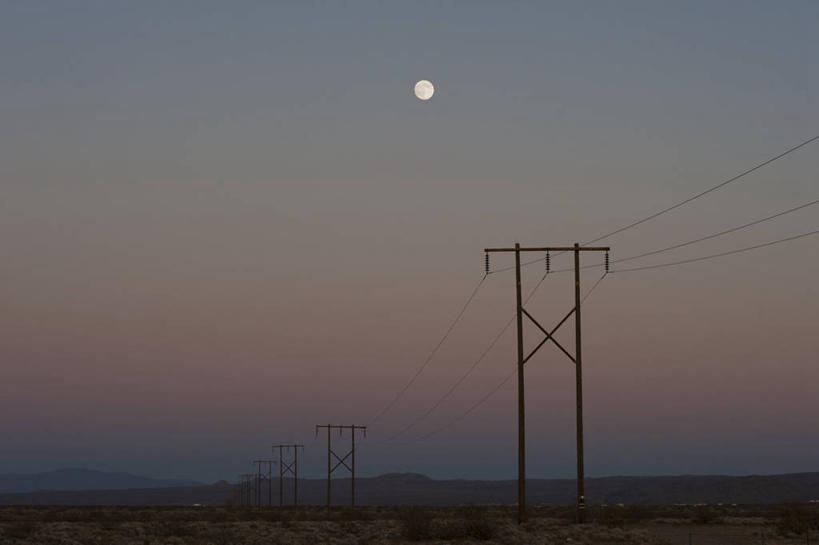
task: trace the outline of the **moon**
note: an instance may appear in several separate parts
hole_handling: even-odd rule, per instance
[[[420,80],[415,84],[414,89],[415,96],[419,99],[425,101],[430,99],[433,95],[435,90],[433,85],[430,81],[426,80]]]

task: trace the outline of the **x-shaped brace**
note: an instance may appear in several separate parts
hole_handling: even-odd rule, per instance
[[[522,312],[535,324],[546,336],[530,353],[529,355],[524,358],[523,363],[525,364],[547,341],[551,340],[572,362],[576,364],[576,360],[552,335],[576,312],[574,307],[550,332],[540,325],[534,317],[521,307]]]
[[[353,471],[351,467],[347,465],[346,460],[351,455],[353,451],[348,452],[342,459],[334,452],[331,449],[330,452],[338,461],[334,467],[330,471],[332,474],[340,465],[344,465],[347,470],[351,472]]]
[[[295,475],[294,467],[295,463],[295,461],[292,462],[288,464],[287,462],[282,462],[282,474],[287,474],[288,472]]]

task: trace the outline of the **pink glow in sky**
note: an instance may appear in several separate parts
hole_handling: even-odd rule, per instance
[[[398,6],[355,9],[265,6],[223,11],[156,7],[36,8],[25,5],[0,7],[0,47],[18,52],[1,60],[0,203],[0,424],[3,473],[80,466],[211,480],[233,478],[276,442],[306,442],[306,473],[320,475],[323,443],[312,435],[315,423],[366,424],[392,399],[430,352],[482,274],[483,247],[583,242],[691,196],[816,134],[818,75],[806,53],[818,49],[815,4],[796,2],[789,9],[701,5],[708,13],[649,5],[633,13],[625,8],[523,5],[517,9]],[[718,260],[652,271],[609,275],[584,306],[587,474],[768,473],[815,470],[819,336],[819,241],[814,237]],[[380,442],[427,410],[476,359],[514,312],[514,277],[501,273],[490,276],[447,342],[405,395],[370,431],[360,458],[362,475],[405,469],[442,477],[509,478],[515,474],[515,381],[446,432],[408,446]],[[818,198],[819,155],[815,144],[657,220],[606,240],[615,259],[716,232]],[[549,345],[526,366],[530,474],[534,477],[572,476],[574,469],[573,372],[567,359]],[[405,437],[415,439],[459,415],[506,376],[516,360],[511,329],[456,392]],[[816,207],[741,232],[638,262],[651,263],[724,251],[818,228]],[[572,279],[558,274],[546,281],[527,307],[546,323],[556,323],[571,306]],[[418,73],[436,82],[435,100],[420,102],[408,92]],[[540,263],[525,270],[525,291],[543,274]],[[747,40],[763,22],[772,43]],[[584,290],[599,278],[597,269],[583,273]],[[507,255],[493,257],[493,268],[512,265]],[[571,346],[571,324],[557,336]],[[538,341],[534,329],[526,331],[529,347]]]

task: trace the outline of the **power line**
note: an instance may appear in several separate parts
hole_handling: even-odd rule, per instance
[[[457,324],[460,320],[480,289],[488,275],[484,274],[471,293],[455,318],[451,323],[442,337],[415,373],[407,383],[389,403],[366,425],[371,426],[385,415],[401,398],[416,380],[431,361],[437,352],[449,336]]]
[[[742,178],[806,146],[819,139],[819,135],[816,135],[750,168],[724,181],[701,192],[679,202],[641,219],[598,237],[583,243],[583,245],[591,244],[615,235],[644,223],[691,202],[695,200]],[[511,270],[515,267],[507,267],[493,271],[489,274],[492,274]],[[522,263],[522,266],[527,266],[538,262],[541,260],[534,260]],[[555,258],[563,253],[559,253],[554,256]]]
[[[782,158],[819,139],[819,135],[816,135],[785,151],[758,164],[706,190],[646,217],[591,240],[584,243],[584,245],[590,244],[605,239],[646,222],[691,202],[699,198],[725,186],[746,176],[777,160]]]
[[[487,347],[460,378],[456,382],[453,386],[448,389],[428,410],[399,431],[388,438],[389,442],[402,435],[424,420],[433,412],[457,389],[485,358],[512,324],[515,319],[514,315],[493,339]],[[547,277],[549,273],[545,273],[536,284],[526,298],[527,303],[538,289]]]
[[[725,252],[672,262],[610,271],[612,273],[632,272],[636,271],[660,268],[696,262],[741,253],[803,238],[819,234],[819,229],[789,237]],[[442,426],[433,430],[409,442],[413,443],[427,439],[451,427],[465,418],[490,398],[506,384],[517,373],[516,368],[474,404],[458,416]],[[607,275],[605,272],[580,301],[584,302],[589,297]],[[561,270],[553,272],[564,272]]]
[[[715,233],[669,246],[635,255],[612,260],[611,263],[621,263],[677,249],[732,233],[783,216],[814,205],[819,204],[819,199],[796,206],[781,212],[737,226]],[[605,263],[597,263],[582,266],[581,269],[585,269],[601,267]],[[575,269],[571,268],[558,269],[551,271],[554,273],[560,273],[569,272]]]
[[[611,261],[614,263],[619,263],[653,255],[676,249],[731,233],[759,224],[814,205],[819,204],[819,199],[812,201],[766,217],[735,227],[709,235],[656,250],[636,255],[618,259]]]
[[[605,272],[595,283],[589,291],[582,297],[581,302],[582,303],[590,296],[606,276],[609,272]]]
[[[704,196],[744,177],[806,146],[819,139],[818,134],[720,183],[646,217],[586,242],[582,245],[587,245],[610,237],[647,222]],[[408,382],[390,402],[367,425],[372,425],[383,417],[403,396],[427,366],[460,320],[489,274],[511,270],[511,266],[484,274],[443,336]],[[710,239],[751,226],[812,205],[819,201],[815,201],[769,217],[722,232],[651,252],[614,261],[615,263],[656,254]],[[793,237],[737,250],[674,262],[620,270],[617,272],[627,272],[664,267],[715,258],[751,250],[815,234],[815,231]],[[465,379],[483,358],[483,355],[456,384],[452,391]],[[435,410],[442,400],[438,401],[421,419],[425,418],[427,414]],[[540,259],[526,262],[521,265],[526,266],[539,262]],[[416,424],[412,423],[409,427],[392,436],[396,437]],[[583,269],[601,265],[586,265]],[[565,272],[571,269],[564,269],[553,272]],[[507,329],[508,325],[498,334],[500,335]],[[445,400],[451,392],[444,395]]]
[[[503,387],[510,379],[516,375],[517,369],[514,370],[476,402],[465,411],[445,424],[421,436],[406,442],[405,444],[415,443],[429,438],[445,430],[461,421],[489,399]],[[582,298],[580,303],[585,302],[587,298],[591,295],[607,275],[605,272]]]
[[[808,232],[764,243],[724,252],[677,261],[623,269],[611,270],[612,273],[619,273],[661,268],[690,263],[708,260],[762,248],[814,235],[819,234],[819,230]]]

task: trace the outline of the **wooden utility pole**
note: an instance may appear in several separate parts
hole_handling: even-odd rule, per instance
[[[518,520],[519,524],[525,521],[526,517],[525,507],[526,503],[525,461],[525,407],[524,398],[525,394],[523,369],[524,363],[523,319],[522,292],[522,286],[520,264],[520,246],[516,242],[515,250],[516,294],[517,351],[518,359],[517,365],[518,393]]]
[[[263,475],[261,473],[261,468],[262,464],[267,464],[268,470],[267,474],[268,488],[268,506],[272,506],[272,465],[275,461],[271,459],[264,460],[254,460],[253,463],[258,464],[257,483],[258,488],[257,491],[257,505],[261,507],[262,503],[263,487],[260,485],[263,479]]]
[[[252,505],[252,482],[254,475],[252,474],[243,474],[244,490],[244,498],[243,505],[248,507]]]
[[[279,452],[279,505],[283,506],[284,496],[283,482],[285,474],[289,473],[293,475],[294,479],[294,497],[293,504],[298,506],[298,448],[304,449],[304,445],[298,444],[283,444],[281,445],[273,445],[272,447],[274,454],[277,448]],[[284,461],[284,453],[285,449],[289,454],[290,448],[294,449],[293,461],[289,463]]]
[[[365,438],[367,426],[349,425],[336,425],[328,424],[326,425],[316,425],[316,437],[320,428],[327,428],[327,434],[328,453],[327,458],[327,508],[330,509],[331,505],[331,474],[342,465],[351,473],[351,506],[355,506],[355,435],[356,431],[363,431]],[[340,457],[332,450],[331,441],[331,429],[338,429],[340,437],[344,429],[349,429],[351,433],[351,450],[344,455]],[[332,467],[332,460],[333,456],[338,462]],[[347,458],[351,458],[350,466],[346,463]]]
[[[525,466],[525,414],[524,391],[524,365],[547,341],[551,341],[575,364],[576,374],[576,429],[577,451],[577,522],[585,522],[586,514],[584,483],[582,391],[581,299],[580,294],[580,251],[609,252],[610,247],[583,247],[576,243],[570,247],[521,247],[517,242],[513,248],[485,248],[488,273],[488,254],[496,252],[515,252],[516,296],[518,401],[518,523],[526,521]],[[550,266],[550,252],[574,252],[575,300],[574,308],[549,332],[523,307],[522,297],[520,252],[542,252],[546,254],[547,274]],[[575,318],[575,354],[573,357],[552,335],[565,323],[573,313]],[[523,328],[523,319],[524,315],[539,329],[546,335],[528,355],[524,355]],[[608,257],[605,263],[608,268]]]

